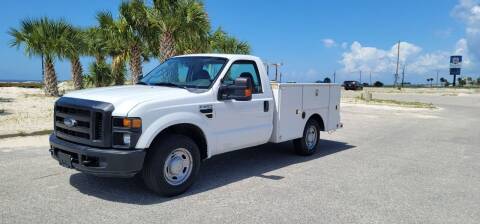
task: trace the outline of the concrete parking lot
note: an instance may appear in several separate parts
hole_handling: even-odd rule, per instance
[[[110,179],[94,177],[60,167],[49,155],[46,136],[21,138],[14,141],[25,141],[24,146],[14,148],[8,147],[8,139],[0,139],[0,223],[137,223],[144,222],[167,223],[480,223],[480,94],[465,94],[453,96],[445,96],[429,94],[394,94],[384,93],[377,96],[387,99],[413,100],[435,104],[438,109],[423,109],[347,104],[342,105],[342,118],[344,128],[332,134],[322,133],[321,151],[310,158],[293,155],[291,143],[275,145],[269,144],[259,147],[242,150],[215,157],[206,162],[196,183],[186,194],[172,198],[164,198],[148,192],[140,179]]]

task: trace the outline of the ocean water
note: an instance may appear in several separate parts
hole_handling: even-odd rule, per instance
[[[7,79],[0,79],[0,83],[6,83],[15,82],[19,83],[17,82],[21,83],[25,82],[32,83],[40,83],[43,81],[39,80],[23,80]]]

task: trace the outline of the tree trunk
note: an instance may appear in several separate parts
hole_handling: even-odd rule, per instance
[[[172,33],[167,31],[161,34],[160,45],[159,54],[160,52],[160,62],[162,63],[169,58],[174,56],[176,55],[175,42],[174,38]]]
[[[51,96],[59,96],[59,94],[57,84],[57,79],[53,62],[52,58],[50,56],[46,56],[45,59],[45,71],[44,81],[46,94],[47,94]]]
[[[105,63],[105,57],[102,55],[95,55],[96,63],[98,64]]]
[[[142,65],[141,50],[138,45],[139,44],[133,44],[130,50],[131,52],[130,62],[130,66],[132,77],[132,84],[136,84],[139,80],[140,75],[141,77],[142,71]]]
[[[124,72],[125,68],[125,62],[122,55],[117,55],[113,57],[112,64],[112,74],[114,81],[114,85],[123,85],[125,82],[125,76]]]
[[[83,73],[81,64],[79,58],[80,57],[74,57],[70,59],[71,61],[71,66],[72,80],[74,85],[74,89],[77,90],[78,90],[83,88],[83,77],[82,73]]]

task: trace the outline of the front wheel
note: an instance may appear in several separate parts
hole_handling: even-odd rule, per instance
[[[185,136],[179,135],[168,135],[159,140],[150,150],[153,150],[148,153],[142,174],[145,183],[148,188],[157,193],[166,196],[173,196],[178,195],[186,191],[193,183],[199,171],[200,165],[200,153],[198,147],[193,140]]]
[[[320,127],[317,121],[311,119],[309,120],[308,120],[304,130],[302,138],[296,139],[294,141],[295,151],[297,154],[306,156],[314,154],[317,151],[318,145],[320,138]]]

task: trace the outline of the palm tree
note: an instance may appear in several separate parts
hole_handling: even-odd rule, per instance
[[[60,43],[64,42],[67,35],[71,31],[71,26],[63,20],[52,20],[44,17],[39,19],[26,19],[22,21],[19,29],[11,28],[8,33],[13,37],[10,45],[17,48],[23,45],[25,50],[25,54],[29,56],[42,55],[45,64],[44,71],[44,81],[46,93],[52,96],[59,96],[57,84],[57,79],[54,64],[55,58],[58,58],[59,47]]]
[[[110,65],[106,63],[106,58],[108,54],[107,39],[106,37],[107,35],[105,30],[97,26],[89,28],[84,31],[84,38],[86,46],[86,53],[94,57],[96,62],[92,62],[89,67],[89,75],[85,77],[87,84],[97,87],[107,86],[111,84],[112,81],[111,76],[111,70]]]
[[[101,64],[105,63],[105,60],[108,53],[107,49],[107,45],[105,36],[105,32],[99,27],[92,27],[85,30],[84,35],[86,46],[86,53],[91,56],[95,57],[96,63],[97,64]]]
[[[250,54],[250,47],[248,43],[246,42],[240,41],[233,37],[229,35],[219,27],[210,37],[210,43],[209,43],[212,51],[218,53],[242,54]]]
[[[131,33],[128,32],[127,24],[125,20],[121,19],[115,20],[110,12],[105,12],[97,13],[97,19],[99,23],[100,28],[104,31],[107,51],[112,58],[112,70],[111,74],[115,85],[123,85],[125,81],[126,60],[129,56],[129,46],[128,48]]]
[[[158,42],[158,53],[160,62],[162,62],[169,58],[178,54],[201,52],[208,48],[208,34],[210,27],[208,16],[202,3],[196,0],[153,0],[153,8],[147,8],[147,14],[151,29],[155,29],[160,35]]]
[[[435,79],[431,78],[427,78],[426,81],[430,83],[430,87],[432,87],[433,83],[433,80]]]
[[[146,8],[142,0],[133,0],[129,2],[123,2],[120,6],[120,19],[124,21],[124,34],[129,50],[129,58],[132,81],[133,84],[137,84],[138,80],[142,73],[142,53],[145,46],[141,46],[147,42],[150,37],[154,36],[148,27],[147,13]]]
[[[72,78],[74,86],[74,89],[78,90],[83,88],[83,77],[82,75],[83,71],[80,60],[80,55],[84,54],[86,50],[86,45],[83,31],[78,28],[75,28],[72,26],[68,33],[66,33],[67,36],[63,38],[62,44],[59,44],[59,50],[58,54],[63,57],[69,58],[71,65],[71,70]]]

